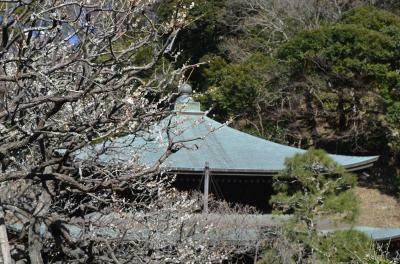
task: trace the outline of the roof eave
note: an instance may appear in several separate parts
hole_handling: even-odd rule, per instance
[[[356,171],[371,167],[379,158],[379,156],[372,156],[367,159],[361,162],[349,164],[344,166],[345,169],[349,171]]]
[[[263,170],[241,169],[229,169],[211,168],[210,172],[214,175],[228,176],[264,176],[271,177],[279,173],[281,170]],[[379,158],[379,156],[372,156],[372,157],[361,162],[345,165],[344,168],[348,171],[353,172],[365,169],[373,166],[374,162],[376,162]],[[181,174],[202,175],[204,172],[204,168],[188,168],[170,167],[166,167],[166,172],[171,173]]]

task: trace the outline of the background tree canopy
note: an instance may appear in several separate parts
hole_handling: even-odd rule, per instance
[[[194,86],[205,109],[210,109],[218,120],[234,119],[232,125],[242,130],[279,142],[306,148],[313,146],[334,153],[357,155],[379,154],[381,158],[374,174],[379,181],[384,180],[386,186],[394,186],[400,174],[398,159],[400,151],[400,83],[399,68],[400,46],[400,20],[397,3],[390,1],[376,1],[374,6],[367,1],[336,1],[336,6],[329,1],[277,1],[273,0],[253,1],[236,0],[225,2],[199,2],[197,8],[206,14],[190,13],[196,21],[196,27],[188,27],[182,37],[187,41],[195,40],[206,48],[201,48],[201,55],[198,45],[186,45],[187,60],[207,63],[187,76]],[[215,30],[200,42],[196,39],[210,31],[210,26]]]
[[[294,86],[302,92],[311,94],[304,103],[309,105],[310,110],[314,110],[310,118],[310,123],[316,132],[314,136],[320,138],[325,137],[325,131],[320,131],[321,123],[328,123],[329,133],[335,133],[342,141],[356,137],[361,138],[364,142],[372,138],[382,138],[379,132],[390,127],[395,128],[397,124],[392,119],[396,114],[393,106],[399,99],[398,89],[399,85],[398,63],[399,55],[398,39],[400,27],[400,19],[393,14],[368,7],[356,10],[348,13],[336,24],[322,27],[316,30],[303,32],[281,47],[278,52],[278,57],[286,61],[289,68],[288,75]],[[387,138],[383,141],[397,140],[397,138]],[[374,127],[379,127],[379,131],[370,130]],[[382,144],[382,139],[375,143]],[[315,113],[316,109],[323,114]]]

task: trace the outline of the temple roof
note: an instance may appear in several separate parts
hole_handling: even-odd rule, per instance
[[[99,156],[102,162],[114,161],[123,162],[128,162],[134,157],[142,163],[151,166],[166,152],[168,137],[179,146],[179,150],[171,154],[161,166],[171,171],[185,173],[203,173],[207,161],[211,170],[215,173],[234,175],[270,175],[275,174],[284,168],[284,160],[298,153],[303,153],[305,150],[276,143],[250,135],[213,120],[200,111],[200,104],[196,102],[187,94],[183,94],[177,101],[174,113],[160,122],[149,131],[140,135],[129,135],[97,145],[91,151],[99,152],[104,146],[113,148]],[[349,171],[354,171],[370,167],[377,160],[379,156],[350,156],[329,154],[334,160],[343,166]],[[79,154],[81,158],[94,155],[86,151]]]

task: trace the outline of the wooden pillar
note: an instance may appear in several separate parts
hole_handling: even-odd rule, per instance
[[[209,163],[207,162],[205,163],[204,172],[204,187],[203,204],[203,212],[207,214],[208,212],[208,203],[209,185],[209,176],[210,178],[209,171]]]

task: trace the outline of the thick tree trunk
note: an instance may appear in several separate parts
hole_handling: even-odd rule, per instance
[[[31,224],[29,230],[28,240],[29,242],[29,254],[30,262],[33,264],[42,264],[44,263],[41,255],[42,245],[41,241],[40,240],[40,222],[36,219],[32,219]]]
[[[309,131],[310,131],[313,145],[317,147],[317,145],[319,137],[317,129],[317,122],[314,109],[313,102],[313,96],[310,91],[307,90],[305,93],[305,100],[307,112],[306,111],[307,119],[307,123]]]
[[[344,107],[345,102],[344,99],[344,94],[343,90],[340,90],[338,94],[339,97],[338,102],[337,110],[338,120],[338,127],[341,132],[345,131],[346,127],[346,117]]]
[[[47,190],[43,190],[38,200],[38,204],[37,204],[33,214],[33,217],[30,222],[29,232],[28,236],[29,248],[29,256],[31,264],[44,264],[41,254],[42,249],[43,245],[42,246],[41,229],[41,221],[40,219],[48,213],[49,208],[51,204],[51,197]],[[51,168],[46,168],[44,172],[51,172]]]
[[[5,223],[4,214],[3,208],[0,202],[0,240],[1,254],[1,258],[4,264],[11,264],[12,262],[10,251],[10,247],[9,245],[6,227]]]

